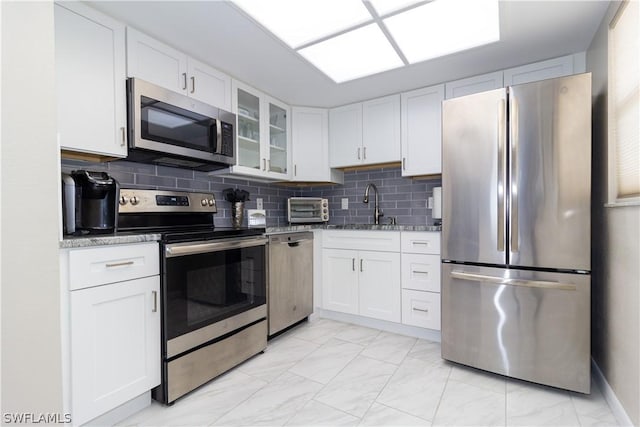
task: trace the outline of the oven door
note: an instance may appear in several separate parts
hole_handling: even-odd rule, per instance
[[[164,337],[167,344],[167,354],[169,358],[232,332],[266,317],[266,268],[265,261],[267,239],[263,237],[252,237],[198,242],[167,244],[163,247],[165,255],[163,269]]]

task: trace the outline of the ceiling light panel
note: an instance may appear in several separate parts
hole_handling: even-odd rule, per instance
[[[383,21],[399,47],[410,63],[414,63],[491,43],[499,40],[499,11],[498,0],[434,0],[434,1],[388,18]]]
[[[234,0],[234,3],[292,48],[295,48],[363,23],[373,19],[361,0]]]
[[[424,0],[367,0],[374,8],[379,16],[383,16],[389,13],[414,5],[414,4],[422,2]]]
[[[377,24],[371,24],[299,50],[298,52],[314,65],[336,82],[338,83],[396,68],[404,65],[387,39],[382,32]]]

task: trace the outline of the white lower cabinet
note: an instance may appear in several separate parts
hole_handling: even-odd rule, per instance
[[[440,232],[401,232],[402,262],[402,323],[408,325],[436,330],[440,330]]]
[[[399,323],[401,319],[401,310],[399,233],[387,231],[326,231],[323,240],[324,244],[322,262],[322,300],[324,309]],[[381,249],[380,251],[367,251],[373,247]]]
[[[426,292],[402,289],[402,323],[408,325],[421,327],[436,330],[440,330],[440,293]]]
[[[159,254],[157,242],[73,250],[69,250],[61,259],[68,264],[61,269],[68,272],[66,283],[76,282],[69,293],[70,325],[70,387],[72,419],[74,424],[83,424],[110,411],[148,391],[160,383],[160,307]],[[81,279],[73,274],[77,271],[94,272],[104,267],[103,280],[85,273],[85,282],[80,284]],[[127,280],[113,281],[116,276]]]

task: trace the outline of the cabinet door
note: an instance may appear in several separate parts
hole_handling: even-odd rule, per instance
[[[438,85],[401,94],[402,113],[401,117],[402,139],[402,176],[441,174],[441,131],[442,111],[441,104],[444,97],[444,85]]]
[[[189,96],[213,106],[227,111],[231,111],[231,78],[227,75],[203,63],[192,58],[188,58],[188,67],[187,71],[188,77],[188,92]]]
[[[362,139],[363,143],[362,154],[362,164],[376,164],[394,162],[400,161],[401,157],[400,126],[400,94],[372,100],[363,103],[362,110]]]
[[[264,96],[264,102],[266,106],[268,117],[268,130],[265,134],[264,146],[267,147],[267,171],[271,174],[282,175],[284,179],[289,172],[290,154],[290,143],[289,120],[290,114],[289,107],[271,98]]]
[[[509,86],[521,84],[553,78],[567,76],[573,74],[573,55],[570,55],[562,57],[525,65],[505,70],[504,73],[504,85]]]
[[[400,253],[359,251],[359,262],[357,267],[359,271],[359,315],[394,322],[400,322],[401,318]]]
[[[72,407],[74,424],[80,425],[130,400],[160,383],[160,325],[159,276],[144,278],[95,287],[71,292],[71,347]]]
[[[329,145],[330,167],[343,167],[360,165],[362,161],[362,104],[358,103],[329,110]]]
[[[446,98],[448,99],[472,94],[500,88],[504,87],[503,84],[503,72],[501,71],[495,72],[446,83]]]
[[[328,110],[317,108],[293,107],[291,123],[292,127],[293,181],[329,181],[329,172],[328,125]]]
[[[350,250],[327,249],[323,249],[322,269],[323,273],[322,277],[323,283],[323,308],[329,310],[352,314],[358,314],[358,252]]]
[[[129,77],[136,77],[173,91],[186,94],[188,85],[187,64],[187,55],[131,28],[127,28],[127,73]]]
[[[260,98],[243,85],[234,80],[233,97],[233,109],[237,115],[237,165],[242,167],[254,169],[257,171],[266,171],[266,160],[263,156],[260,145],[261,131],[261,117]]]
[[[92,9],[76,2],[63,5],[54,4],[55,28],[55,46],[58,138],[62,149],[66,149],[117,157],[127,157],[126,136],[126,86],[124,25]]]

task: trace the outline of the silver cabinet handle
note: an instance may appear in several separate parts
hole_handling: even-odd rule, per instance
[[[497,180],[498,189],[497,206],[498,213],[497,224],[497,248],[498,252],[504,252],[505,248],[504,246],[505,213],[505,196],[506,188],[504,188],[506,182],[506,178],[505,174],[506,170],[505,163],[506,163],[505,154],[505,129],[506,125],[505,118],[505,100],[500,100],[498,108],[498,163]]]
[[[355,258],[352,258],[352,271],[356,271],[355,264]]]
[[[122,127],[120,128],[121,132],[121,146],[125,146],[126,142],[126,132],[125,127]]]
[[[357,149],[357,159],[360,160],[361,160],[360,154],[360,150],[362,149],[358,148]]]
[[[403,157],[402,160],[402,169],[405,170],[406,170],[406,157]]]
[[[107,263],[105,266],[108,268],[120,267],[124,266],[133,265],[134,263],[134,261],[128,261],[124,262],[112,263]]]
[[[294,176],[297,176],[297,164],[294,164]]]
[[[366,147],[363,147],[363,159],[366,160]]]
[[[517,98],[512,97],[511,102],[511,110],[510,114],[511,124],[511,146],[509,164],[510,162],[510,183],[511,187],[510,196],[510,210],[511,214],[510,228],[509,232],[511,237],[511,246],[510,250],[517,253],[519,249],[518,232],[518,186],[517,182],[518,172],[518,164],[517,160],[519,147],[519,143],[518,139],[519,133],[519,124],[518,120],[519,108]]]
[[[449,275],[453,278],[470,281],[501,285],[517,286],[535,288],[540,288],[560,290],[566,290],[575,291],[577,287],[573,284],[571,284],[549,281],[527,280],[523,279],[507,278],[470,273],[456,271],[452,271]]]
[[[186,73],[182,73],[183,79],[183,85],[182,89],[185,90],[187,89],[187,75]]]
[[[266,158],[263,158],[263,171],[266,171]]]
[[[363,259],[360,259],[360,272],[363,272]]]
[[[195,77],[193,76],[190,77],[192,85],[191,93],[194,93],[195,91]]]
[[[414,307],[412,307],[412,310],[415,311],[423,312],[427,313],[430,311],[427,309],[422,309]]]
[[[152,291],[153,299],[153,305],[152,312],[157,312],[157,291]]]
[[[428,271],[424,271],[412,270],[412,273],[415,274],[421,274],[428,275],[429,273]]]
[[[429,244],[429,242],[427,241],[411,241],[412,245],[428,246]]]

